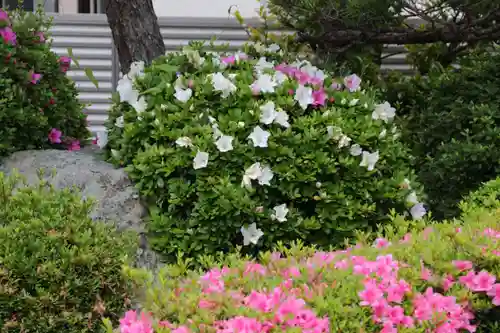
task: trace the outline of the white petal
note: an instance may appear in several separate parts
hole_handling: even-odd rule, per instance
[[[191,98],[192,94],[192,90],[188,88],[189,89],[182,90],[184,89],[176,89],[176,91],[174,95],[178,100],[184,103],[188,101]]]
[[[115,122],[115,126],[121,128],[125,127],[124,126],[124,117],[123,115],[119,117],[118,117]]]
[[[275,106],[274,102],[270,101],[260,107],[261,113],[260,118],[260,122],[267,125],[271,124],[274,120],[276,116],[275,107]]]
[[[406,201],[409,203],[415,205],[419,203],[416,193],[413,191],[407,196]]]
[[[192,140],[188,137],[179,137],[175,142],[178,146],[183,147],[188,147],[192,146]]]
[[[350,150],[350,154],[353,156],[358,156],[362,154],[362,149],[360,145],[359,144],[355,144],[351,146]]]
[[[108,136],[106,131],[101,131],[103,132],[98,132],[96,133],[97,139],[97,144],[101,149],[105,147],[107,144],[108,140]]]
[[[425,214],[426,214],[426,210],[423,204],[421,203],[417,203],[410,209],[410,213],[411,213],[413,219],[418,220],[422,219]]]
[[[198,169],[205,168],[208,164],[209,154],[206,152],[202,152],[198,151],[193,161],[193,167],[194,169]]]
[[[283,222],[287,221],[286,215],[288,214],[289,210],[286,206],[286,204],[283,204],[273,207],[274,213],[272,216],[272,218],[278,220],[279,222]]]
[[[261,175],[258,178],[259,184],[262,185],[270,185],[270,181],[273,179],[274,175],[274,174],[269,166],[264,166],[261,171]]]
[[[274,122],[282,126],[282,127],[289,128],[290,126],[289,121],[288,123],[289,118],[288,114],[284,111],[280,111],[276,112],[276,118],[275,116]]]
[[[234,138],[231,136],[223,135],[221,136],[220,136],[216,142],[217,149],[221,152],[224,152],[231,151],[233,148],[232,142]]]
[[[259,147],[264,148],[268,147],[268,139],[270,135],[270,133],[264,130],[259,126],[256,126],[248,138],[252,140],[254,148],[255,147]]]

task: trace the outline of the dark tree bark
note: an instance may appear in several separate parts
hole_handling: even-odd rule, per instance
[[[120,68],[123,73],[128,73],[131,63],[135,61],[144,61],[147,66],[156,58],[165,53],[165,47],[158,23],[157,17],[154,11],[152,0],[109,0],[106,10],[107,19],[111,30],[113,39],[119,58]]]

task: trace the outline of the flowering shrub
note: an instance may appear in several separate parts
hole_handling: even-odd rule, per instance
[[[71,59],[67,57],[59,57],[50,50],[47,31],[50,25],[41,13],[26,13],[19,11],[9,13],[0,9],[0,149],[0,158],[14,151],[50,147],[59,147],[71,149],[79,149],[80,140],[89,138],[85,116],[82,112],[82,106],[77,99],[77,91],[73,82],[67,78],[65,73],[70,67]]]
[[[280,63],[277,44],[262,50],[268,57],[252,58],[247,55],[256,52],[255,46],[248,47],[245,53],[221,55],[199,51],[193,47],[160,58],[144,73],[140,64],[135,64],[131,72],[120,80],[118,89],[121,103],[115,105],[108,123],[110,160],[127,166],[131,178],[136,181],[142,193],[158,206],[153,212],[149,228],[154,235],[153,246],[167,255],[177,256],[178,250],[189,256],[229,250],[240,244],[268,248],[278,241],[289,241],[299,238],[311,243],[327,246],[341,242],[357,228],[365,229],[378,223],[388,222],[388,211],[408,212],[417,220],[425,214],[418,187],[408,167],[408,157],[404,148],[397,139],[398,131],[392,124],[394,109],[388,104],[375,101],[370,92],[361,89],[359,76],[353,75],[339,79],[333,78],[306,62]]]
[[[494,73],[500,62],[500,48],[495,51],[471,55],[462,59],[460,69],[449,69],[439,73],[430,73],[428,77],[407,78],[390,84],[386,97],[391,101],[400,100],[406,101],[400,105],[396,105],[405,115],[401,124],[404,140],[412,150],[415,157],[415,168],[426,190],[430,208],[436,218],[451,217],[459,214],[458,203],[464,195],[478,188],[482,183],[500,175],[500,99],[500,78]]]
[[[434,225],[419,221],[410,226],[401,217],[397,217],[393,226],[383,228],[387,238],[378,238],[370,245],[365,237],[360,237],[358,244],[345,250],[333,252],[322,252],[295,244],[289,249],[279,245],[276,251],[261,254],[259,263],[237,255],[222,257],[222,262],[203,274],[185,270],[184,264],[165,267],[156,280],[149,273],[133,270],[129,272],[140,287],[148,289],[142,304],[145,312],[140,315],[130,310],[120,322],[121,333],[170,332],[182,333],[195,332],[257,332],[409,332],[447,333],[460,332],[500,332],[500,253],[500,209],[477,209],[457,221]]]
[[[89,218],[92,202],[82,200],[81,196],[69,190],[55,190],[44,182],[34,186],[24,186],[17,176],[7,177],[0,172],[0,326],[3,332],[65,332],[76,333],[101,331],[101,316],[107,316],[117,320],[127,307],[127,296],[130,291],[130,285],[122,274],[122,265],[128,262],[127,258],[134,254],[135,239],[130,234],[119,233],[102,223],[96,223]]]

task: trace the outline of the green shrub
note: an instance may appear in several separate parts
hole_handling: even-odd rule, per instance
[[[498,251],[500,238],[500,210],[478,209],[463,216],[462,220],[437,224],[421,221],[410,226],[400,217],[395,218],[394,225],[384,228],[383,232],[388,238],[377,238],[373,244],[366,242],[366,237],[360,237],[358,244],[343,251],[325,252],[295,244],[288,248],[279,245],[276,251],[261,254],[259,263],[238,255],[221,256],[218,264],[206,261],[213,268],[203,273],[186,270],[186,263],[164,267],[155,281],[149,272],[133,270],[128,271],[139,287],[148,289],[142,301],[144,314],[140,319],[132,310],[121,321],[122,332],[141,322],[146,327],[154,327],[154,332],[169,332],[182,333],[206,331],[229,332],[256,332],[449,332],[474,332],[473,328],[477,325],[477,332],[491,333],[500,331],[500,255]]]
[[[500,63],[500,54],[496,52],[475,54],[462,60],[460,69],[431,73],[428,78],[420,77],[405,79],[397,84],[390,84],[386,98],[391,102],[400,98],[404,103],[397,105],[405,116],[401,123],[403,139],[412,149],[413,154],[416,158],[415,169],[426,190],[429,206],[435,217],[439,218],[456,216],[459,212],[458,203],[464,195],[478,188],[482,183],[500,175],[500,87],[500,77],[495,73]]]
[[[366,229],[378,223],[386,223],[391,208],[401,213],[410,209],[418,219],[426,211],[418,201],[420,189],[408,167],[408,156],[404,146],[397,140],[398,130],[392,125],[393,109],[387,104],[378,104],[370,91],[360,90],[357,76],[346,77],[337,82],[306,62],[288,65],[279,63],[275,45],[263,51],[268,58],[246,58],[244,53],[222,56],[190,48],[160,58],[142,74],[139,63],[119,84],[122,104],[116,95],[108,126],[110,159],[116,163],[124,164],[143,194],[159,207],[153,210],[149,228],[153,235],[152,244],[159,251],[174,258],[179,250],[188,256],[232,250],[238,244],[255,244],[262,248],[268,248],[277,242],[298,239],[325,246],[341,242],[356,229]],[[301,95],[316,99],[317,105],[312,100],[302,100]],[[249,46],[245,51],[256,54],[255,48]],[[348,88],[338,88],[344,80]],[[304,84],[297,84],[296,77]]]
[[[28,13],[17,11],[8,13],[0,9],[0,158],[19,150],[46,148],[51,146],[60,148],[78,149],[81,140],[86,140],[90,135],[87,129],[86,116],[82,113],[83,105],[78,102],[77,96],[78,92],[73,82],[65,74],[71,64],[71,59],[67,57],[60,57],[51,51],[48,32],[49,23],[42,13]]]
[[[470,212],[480,207],[485,207],[491,209],[496,209],[500,208],[500,177],[496,178],[485,183],[476,191],[467,196],[459,205],[462,212]]]
[[[125,311],[130,286],[122,272],[122,266],[128,262],[127,257],[134,253],[134,239],[128,234],[120,234],[102,223],[95,223],[88,217],[93,204],[69,190],[55,190],[43,182],[36,186],[23,186],[16,176],[7,177],[0,173],[0,325],[2,332],[79,332],[97,332],[101,330],[101,316],[109,316],[115,319]]]

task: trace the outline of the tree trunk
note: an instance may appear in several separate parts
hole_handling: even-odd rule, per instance
[[[147,66],[156,58],[165,54],[165,47],[153,6],[152,0],[109,0],[106,10],[107,17],[116,49],[118,54],[121,71],[127,74],[133,61],[144,61]]]

